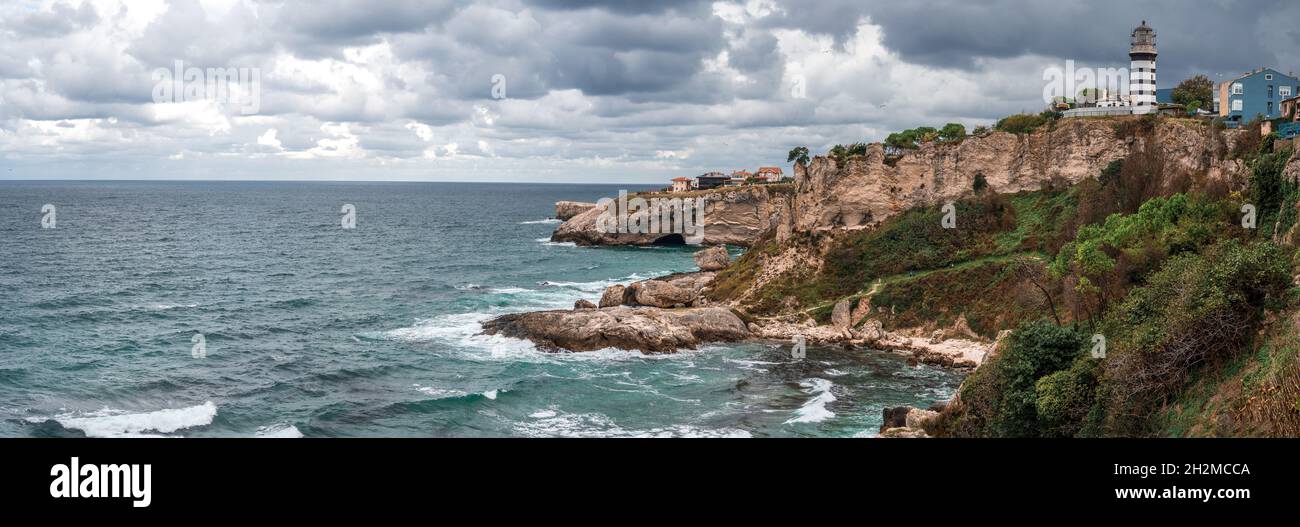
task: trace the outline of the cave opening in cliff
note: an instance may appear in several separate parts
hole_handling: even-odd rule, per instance
[[[656,239],[653,243],[653,245],[660,246],[676,246],[685,245],[686,241],[683,235],[679,233],[671,233]]]

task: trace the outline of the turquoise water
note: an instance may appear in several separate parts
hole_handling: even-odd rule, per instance
[[[480,322],[500,313],[570,307],[577,298],[597,299],[605,286],[694,268],[689,248],[584,248],[548,242],[554,201],[615,195],[620,186],[432,183],[166,182],[0,182],[0,436],[536,436],[849,436],[874,434],[883,406],[922,405],[951,396],[961,376],[932,366],[909,366],[894,353],[809,348],[807,360],[791,361],[787,344],[708,345],[697,351],[657,356],[613,350],[568,354],[544,354],[525,341],[478,335]],[[356,229],[341,229],[342,205],[356,205]],[[56,205],[56,229],[41,229],[41,207]],[[195,358],[195,334],[203,336],[206,356]]]

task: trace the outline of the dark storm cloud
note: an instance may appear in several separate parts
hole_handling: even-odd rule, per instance
[[[10,21],[0,21],[0,27],[23,37],[48,38],[56,38],[82,28],[93,26],[98,20],[98,16],[93,6],[88,3],[75,7],[62,3],[53,5],[50,12],[40,11],[32,12],[24,16],[16,17]]]
[[[444,19],[455,7],[453,0],[396,0],[382,3],[374,2],[358,2],[354,0],[291,0],[277,12],[281,15],[277,22],[290,30],[322,40],[347,40],[387,33],[418,31],[435,22]]]
[[[763,22],[769,26],[794,28],[833,36],[838,44],[853,35],[859,20],[867,20],[882,27],[885,46],[909,63],[934,67],[970,70],[982,68],[986,59],[1009,59],[1029,55],[1041,56],[1099,67],[1126,67],[1129,32],[1144,19],[1157,30],[1160,51],[1161,87],[1198,73],[1225,78],[1258,66],[1271,66],[1287,71],[1297,66],[1283,61],[1296,61],[1300,39],[1291,28],[1265,30],[1262,26],[1275,18],[1294,20],[1300,13],[1295,3],[1284,0],[1235,0],[1193,3],[1182,0],[1096,0],[1089,2],[1046,2],[1034,0],[993,0],[981,3],[964,0],[930,0],[922,2],[826,0],[813,9],[802,1],[783,1],[784,12]]]

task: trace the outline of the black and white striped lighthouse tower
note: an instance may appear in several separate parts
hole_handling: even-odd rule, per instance
[[[1134,114],[1143,114],[1153,112],[1157,109],[1156,92],[1156,32],[1143,20],[1140,26],[1133,30],[1130,51],[1130,73],[1129,100]]]

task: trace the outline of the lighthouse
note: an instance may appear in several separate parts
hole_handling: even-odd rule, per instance
[[[1132,114],[1144,114],[1153,112],[1157,109],[1156,94],[1156,59],[1157,55],[1155,31],[1143,20],[1140,26],[1134,29],[1131,35],[1130,60],[1130,74],[1129,97]]]

